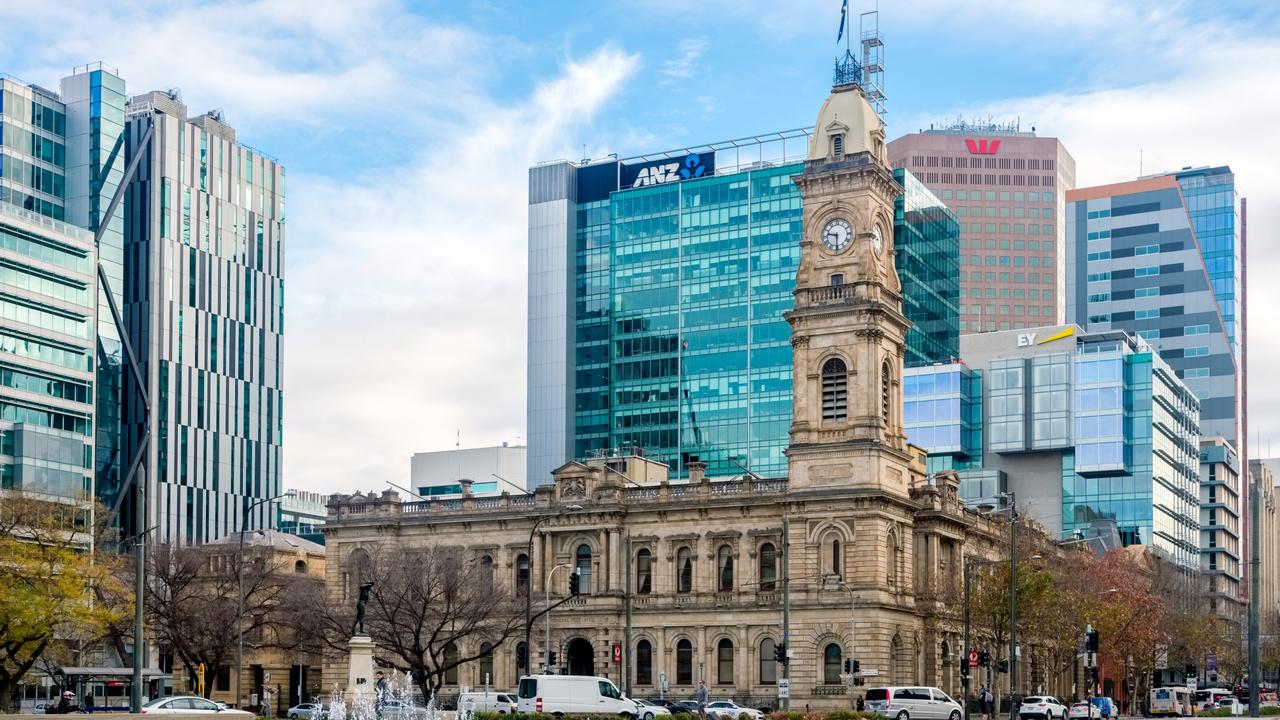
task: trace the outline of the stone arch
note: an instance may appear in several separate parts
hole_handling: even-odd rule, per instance
[[[912,658],[908,653],[901,635],[901,630],[897,629],[891,639],[890,644],[890,671],[893,684],[901,684],[914,682],[912,675]]]

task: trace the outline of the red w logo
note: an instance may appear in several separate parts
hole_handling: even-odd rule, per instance
[[[965,143],[970,154],[991,155],[997,154],[999,148],[1001,143],[999,139],[992,140],[982,139],[978,140],[970,139],[966,139]]]

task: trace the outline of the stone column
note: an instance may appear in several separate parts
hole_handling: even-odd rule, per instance
[[[623,546],[621,542],[621,531],[615,530],[609,533],[609,551],[611,572],[610,577],[610,590],[621,592],[625,591],[626,585],[624,576],[626,565]]]

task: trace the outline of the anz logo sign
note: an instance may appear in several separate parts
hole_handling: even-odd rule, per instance
[[[714,174],[714,153],[690,153],[679,161],[664,160],[636,165],[623,165],[621,169],[620,188],[637,188],[699,178]]]

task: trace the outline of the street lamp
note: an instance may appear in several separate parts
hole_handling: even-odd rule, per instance
[[[964,643],[966,656],[972,649],[970,634],[971,623],[970,600],[970,569],[975,565],[1000,565],[1003,561],[995,560],[987,560],[975,557],[965,558],[963,573],[964,630]],[[968,695],[971,689],[971,674],[966,672],[963,676],[965,680],[966,701],[964,705],[965,720],[969,719],[969,711]],[[968,663],[968,658],[964,657],[964,662]]]
[[[551,629],[550,586],[554,572],[558,569],[571,567],[567,564],[561,563],[557,563],[548,573],[544,587],[546,598],[545,622],[546,636],[544,651],[544,671],[549,673],[551,664]]]
[[[243,556],[244,538],[249,514],[255,507],[287,497],[293,497],[295,492],[291,490],[272,497],[259,499],[246,505],[242,511],[236,565],[238,596],[237,619],[237,652],[236,675],[236,706],[240,707],[242,689],[243,637],[244,592],[243,583]]]
[[[553,515],[543,515],[536,518],[530,532],[527,544],[527,560],[529,564],[529,583],[525,590],[526,597],[524,642],[525,646],[525,658],[531,658],[531,626],[532,622],[531,607],[531,597],[532,589],[531,585],[532,573],[533,539],[539,526]],[[572,504],[564,507],[564,511],[576,512],[584,509],[582,505]],[[548,592],[548,606],[549,604],[549,590]]]
[[[847,658],[852,661],[854,657],[854,651],[856,644],[855,608],[856,598],[853,588],[846,583],[835,572],[822,575],[824,583],[829,579],[835,581],[838,588],[845,590],[849,594],[850,610],[850,646]],[[853,693],[853,679],[852,666],[850,666],[850,675],[847,686],[852,710],[857,708]]]

